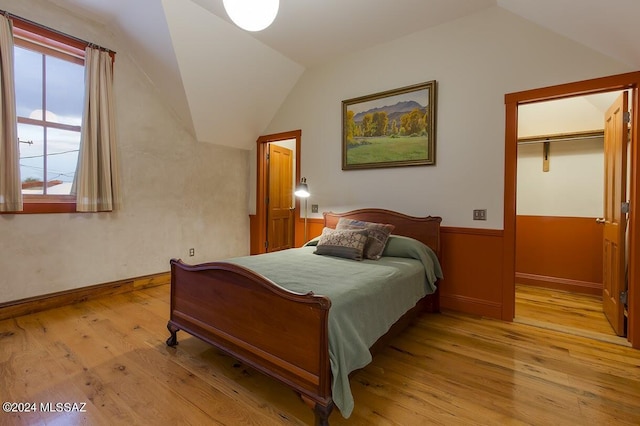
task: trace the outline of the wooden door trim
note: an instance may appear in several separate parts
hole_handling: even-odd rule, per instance
[[[515,314],[515,230],[516,210],[518,106],[530,103],[621,90],[631,90],[630,106],[632,111],[631,124],[631,156],[628,163],[631,168],[631,177],[629,190],[631,207],[628,224],[629,228],[629,303],[627,337],[634,348],[640,348],[640,230],[638,226],[640,218],[637,207],[640,200],[640,175],[638,171],[640,156],[638,141],[638,126],[640,122],[638,91],[640,84],[640,71],[628,73],[518,92],[505,95],[505,164],[504,187],[503,289],[502,320],[512,321]]]
[[[267,178],[266,156],[268,144],[271,142],[294,139],[296,140],[295,158],[296,170],[296,182],[300,181],[301,134],[301,129],[280,133],[261,136],[257,139],[257,167],[256,204],[257,236],[259,243],[259,249],[258,253],[265,253],[266,229],[267,224],[266,215],[266,209],[264,201],[267,193]],[[300,202],[296,198],[294,218],[299,218],[300,206]],[[295,225],[293,238],[295,242]]]

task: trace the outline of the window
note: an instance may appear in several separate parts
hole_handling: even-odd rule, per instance
[[[26,22],[14,21],[14,55],[17,122],[20,154],[20,168],[24,201],[24,212],[62,212],[75,211],[75,198],[70,192],[77,164],[84,103],[84,48],[75,40]]]

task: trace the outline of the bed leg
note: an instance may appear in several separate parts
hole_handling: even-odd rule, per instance
[[[323,406],[318,404],[316,404],[314,408],[315,420],[315,426],[329,426],[329,420],[328,420],[333,408],[333,402],[327,406]]]
[[[335,404],[330,400],[329,404],[325,406],[313,401],[312,399],[302,394],[298,394],[304,403],[313,410],[315,417],[315,426],[328,426],[329,422],[328,420],[331,413]]]
[[[167,325],[167,328],[171,334],[169,338],[166,340],[166,344],[171,347],[178,345],[177,336],[177,332],[180,330],[169,321]]]

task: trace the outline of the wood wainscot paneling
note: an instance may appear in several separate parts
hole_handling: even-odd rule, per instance
[[[520,284],[533,285],[567,291],[598,295],[602,293],[603,261],[603,227],[592,218],[535,216],[518,215],[516,219],[516,282]]]
[[[258,229],[259,223],[255,215],[249,215],[250,221],[250,254],[252,255],[264,253],[264,251],[259,240],[260,234]],[[312,219],[307,219],[307,236],[308,240],[320,235],[322,232],[324,221],[321,219],[314,218]],[[300,247],[305,243],[304,238],[304,218],[295,220],[295,236],[294,247]]]
[[[444,278],[440,286],[441,304],[442,309],[449,309],[461,312],[489,317],[502,320],[503,294],[503,231],[469,228],[441,227],[442,263]]]
[[[170,272],[162,272],[164,273],[155,274],[91,286],[23,299],[15,301],[0,303],[0,320],[21,316],[85,301],[101,297],[124,293],[145,288],[153,287],[161,285],[170,284],[171,280],[171,276]]]
[[[250,223],[250,255],[258,254],[263,252],[260,245],[259,235],[260,235],[258,228],[260,224],[258,220],[256,215],[249,215]]]
[[[309,240],[322,234],[322,232],[324,225],[324,219],[315,218],[313,219],[307,219],[307,225],[308,229],[307,232],[308,240]],[[298,247],[305,243],[303,242],[304,232],[304,217],[298,223],[300,231],[296,230],[296,242],[300,241],[299,242]]]
[[[499,319],[502,319],[503,291],[502,268],[503,232],[499,230],[488,230],[469,228],[441,227],[441,243],[442,251],[441,260],[445,278],[440,284],[441,308]],[[323,227],[323,219],[312,218],[307,220],[308,232],[309,239],[321,234]],[[304,219],[296,220],[295,241],[297,247],[303,245]],[[253,254],[254,247],[259,248],[256,240],[258,234],[253,228],[253,224],[258,222],[252,219],[251,238],[251,248]],[[509,322],[513,318],[506,318]]]

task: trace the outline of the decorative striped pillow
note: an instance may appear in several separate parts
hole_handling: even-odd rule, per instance
[[[316,247],[315,254],[323,255],[327,255],[362,261],[365,244],[367,243],[368,230],[336,230],[325,227]]]
[[[340,218],[336,227],[337,230],[355,230],[359,229],[368,231],[368,240],[364,250],[364,257],[368,259],[378,260],[382,254],[389,236],[395,227],[394,225],[361,221],[353,219]]]

